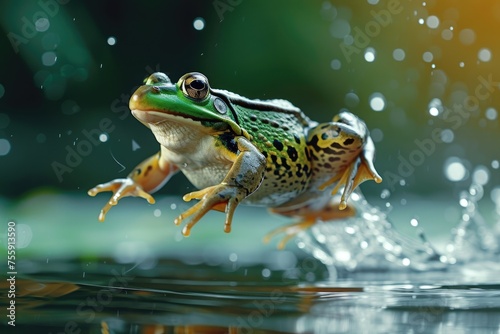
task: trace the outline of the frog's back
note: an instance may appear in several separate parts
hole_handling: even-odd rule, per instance
[[[246,202],[256,205],[278,206],[294,198],[307,189],[312,171],[311,164],[308,156],[306,141],[307,129],[314,124],[301,110],[285,100],[250,100],[235,94],[227,96],[235,103],[231,103],[238,118],[236,122],[252,136],[252,142],[266,158],[267,162],[264,180],[258,190],[246,199]]]

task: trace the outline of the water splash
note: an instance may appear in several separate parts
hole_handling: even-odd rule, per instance
[[[480,166],[474,171],[472,183],[468,190],[461,193],[459,203],[462,208],[462,215],[457,227],[452,230],[452,237],[450,242],[446,248],[449,259],[462,263],[479,260],[488,260],[499,251],[498,241],[492,229],[486,223],[478,209],[478,202],[483,198],[484,192],[483,186],[487,183],[488,179],[485,168]]]
[[[320,223],[313,226],[309,232],[305,232],[299,235],[297,241],[298,247],[310,253],[328,267],[330,271],[337,269],[344,269],[349,271],[358,270],[387,270],[401,268],[410,268],[416,270],[422,270],[443,269],[447,264],[442,262],[442,257],[427,240],[423,232],[419,231],[419,240],[414,240],[399,233],[388,220],[386,214],[366,201],[361,192],[357,191],[352,198],[350,204],[355,206],[357,211],[356,216],[341,221]]]
[[[478,209],[478,202],[483,198],[484,186],[488,183],[489,173],[486,167],[479,165],[472,174],[472,182],[468,190],[462,192],[458,202],[462,209],[461,217],[456,227],[452,229],[450,241],[443,252],[439,252],[427,239],[416,218],[411,219],[411,225],[416,228],[418,239],[410,238],[398,232],[387,218],[387,214],[367,202],[359,190],[353,194],[350,204],[356,208],[356,216],[340,221],[324,222],[317,223],[308,231],[301,233],[297,238],[298,247],[311,254],[326,265],[331,274],[335,275],[338,270],[357,271],[362,270],[381,271],[405,268],[421,271],[445,269],[451,265],[468,263],[474,261],[492,261],[500,252],[500,188],[494,188],[491,196],[496,205],[497,223],[494,229],[488,226]]]

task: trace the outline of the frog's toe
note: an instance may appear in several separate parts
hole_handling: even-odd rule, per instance
[[[210,209],[210,207],[206,206],[204,202],[200,201],[195,205],[178,216],[174,221],[174,225],[180,225],[186,218],[191,217],[187,224],[183,227],[182,234],[186,237],[190,236],[191,230],[196,224]]]
[[[101,211],[98,218],[100,222],[104,221],[107,213],[112,207],[118,204],[119,200],[125,197],[132,196],[137,197],[141,197],[147,200],[150,205],[155,203],[154,197],[142,189],[142,187],[133,180],[129,178],[125,179],[116,179],[112,181],[98,185],[88,191],[88,195],[93,196],[101,192],[110,191],[114,193]]]
[[[237,187],[220,184],[187,194],[183,196],[184,201],[189,201],[193,199],[199,199],[200,201],[180,215],[174,220],[175,225],[180,225],[186,218],[190,218],[189,222],[185,225],[182,232],[184,236],[188,236],[194,225],[210,210],[223,211],[226,215],[224,227],[224,231],[228,234],[231,230],[231,226],[234,213],[236,208],[239,203],[246,195],[245,191]]]
[[[283,234],[283,236],[277,245],[277,248],[281,250],[285,248],[286,244],[293,238],[300,233],[308,229],[315,224],[317,220],[312,217],[305,217],[304,220],[284,226],[275,229],[264,236],[263,241],[266,244],[270,242],[272,238],[278,235]]]

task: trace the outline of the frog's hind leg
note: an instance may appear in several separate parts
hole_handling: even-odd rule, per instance
[[[299,221],[288,225],[277,228],[265,235],[263,241],[265,243],[269,243],[272,238],[278,235],[282,234],[284,235],[279,242],[277,246],[278,249],[283,249],[290,240],[301,232],[310,228],[318,222],[337,220],[353,216],[355,215],[355,208],[351,205],[347,205],[342,211],[337,204],[339,199],[333,197],[322,209],[312,209],[311,205],[306,206],[296,209],[292,209],[288,210],[280,208],[275,208],[270,210],[271,212],[280,214],[285,216],[299,218]]]
[[[298,222],[277,228],[270,232],[264,236],[263,241],[266,244],[270,242],[272,238],[278,235],[282,234],[284,235],[279,242],[277,246],[278,249],[284,249],[287,243],[294,237],[301,232],[306,230],[311,227],[316,223],[316,218],[312,217],[305,217],[304,219]]]

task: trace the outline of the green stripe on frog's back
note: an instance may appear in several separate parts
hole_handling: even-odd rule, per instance
[[[271,100],[267,101],[251,100],[229,92],[216,91],[213,93],[227,101],[237,117],[237,123],[252,136],[252,142],[267,159],[267,164],[265,176],[263,183],[256,194],[252,195],[255,199],[268,193],[280,194],[283,200],[288,200],[301,193],[307,188],[312,168],[307,156],[306,143],[306,129],[315,124],[297,108],[287,101],[281,100]]]

